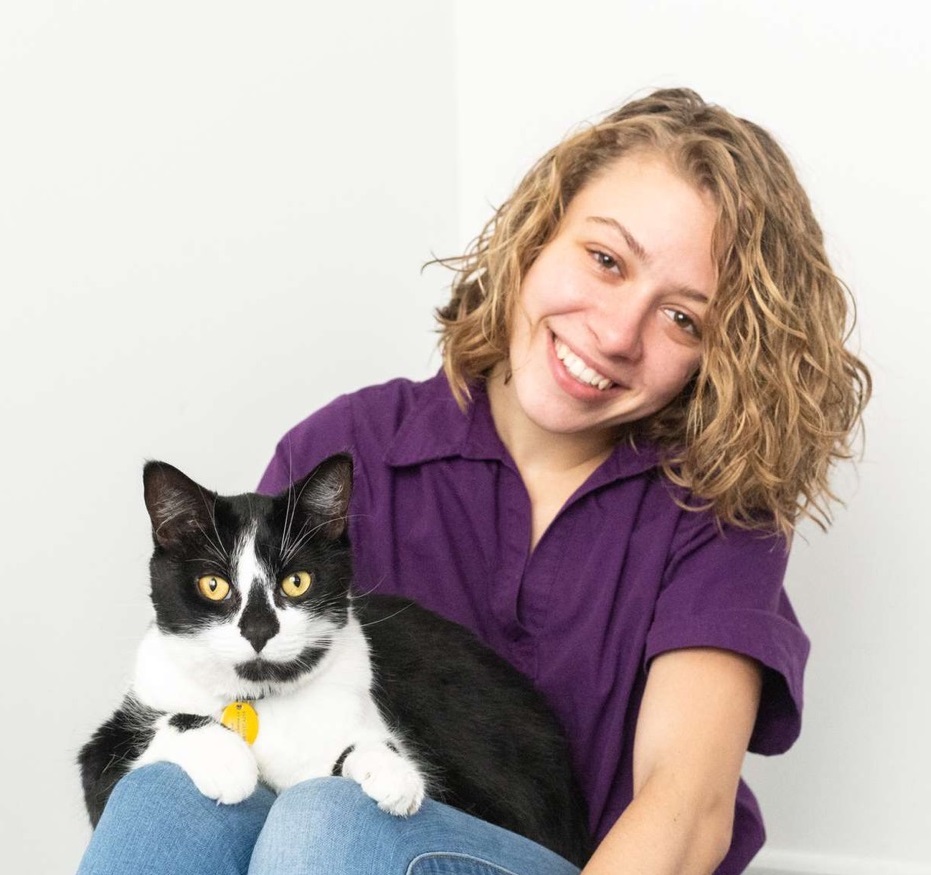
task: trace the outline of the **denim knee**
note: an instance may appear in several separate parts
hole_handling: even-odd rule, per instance
[[[226,845],[242,835],[247,824],[255,837],[263,824],[274,798],[274,793],[260,785],[253,795],[240,803],[232,805],[221,804],[201,793],[181,767],[171,763],[159,762],[130,771],[116,786],[111,797],[115,808],[129,807],[133,817],[175,826],[184,834],[196,833],[214,837]]]
[[[381,812],[374,801],[363,792],[357,783],[348,779],[327,777],[303,782],[283,791],[273,806],[256,844],[250,874],[273,873],[281,875],[307,875],[366,872],[394,872],[396,864],[393,859],[402,848],[407,819]]]
[[[273,806],[255,846],[249,875],[438,875],[508,875],[514,873],[541,875],[579,875],[577,868],[550,851],[526,839],[428,798],[419,812],[407,818],[385,813],[355,782],[345,778],[320,778],[298,784],[282,793]]]
[[[94,872],[129,873],[245,872],[258,833],[275,796],[266,788],[260,787],[252,797],[236,805],[222,805],[202,795],[181,767],[167,763],[155,763],[130,772],[115,785],[79,870],[82,875]]]

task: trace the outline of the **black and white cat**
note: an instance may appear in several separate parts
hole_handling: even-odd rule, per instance
[[[346,523],[352,479],[351,459],[335,455],[276,498],[251,494],[223,497],[201,487],[169,464],[151,461],[144,469],[145,500],[152,523],[151,596],[156,618],[139,647],[134,677],[120,709],[97,731],[79,755],[87,810],[95,826],[115,783],[130,769],[159,760],[180,764],[202,793],[225,804],[250,796],[259,780],[278,792],[302,780],[334,774],[353,779],[388,813],[411,816],[427,794],[527,837],[582,866],[590,850],[583,803],[570,769],[567,746],[549,710],[527,680],[462,628],[398,597],[351,594],[352,571]]]

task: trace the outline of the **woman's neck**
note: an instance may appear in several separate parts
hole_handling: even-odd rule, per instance
[[[579,485],[609,456],[616,442],[610,431],[596,432],[555,433],[542,428],[527,417],[517,399],[513,384],[505,379],[504,369],[499,366],[488,376],[487,389],[492,417],[497,432],[525,480],[534,475],[561,477],[580,475]]]
[[[534,549],[552,522],[572,495],[610,454],[615,443],[610,433],[555,433],[540,427],[525,415],[515,395],[513,386],[506,381],[502,369],[488,377],[487,387],[492,417],[499,436],[516,464],[530,501],[531,515],[530,550]]]

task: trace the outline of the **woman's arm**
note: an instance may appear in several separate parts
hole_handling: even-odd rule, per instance
[[[583,875],[707,875],[716,869],[730,846],[736,795],[742,761],[755,723],[763,677],[757,661],[733,652],[710,648],[691,648],[664,653],[652,660],[637,724],[634,748],[634,799],[598,847]]]

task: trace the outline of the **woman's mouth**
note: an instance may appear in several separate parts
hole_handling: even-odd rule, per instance
[[[602,391],[606,391],[616,385],[611,379],[596,371],[587,365],[577,356],[557,337],[553,335],[554,349],[557,357],[569,375],[578,382],[586,386],[592,387]]]

